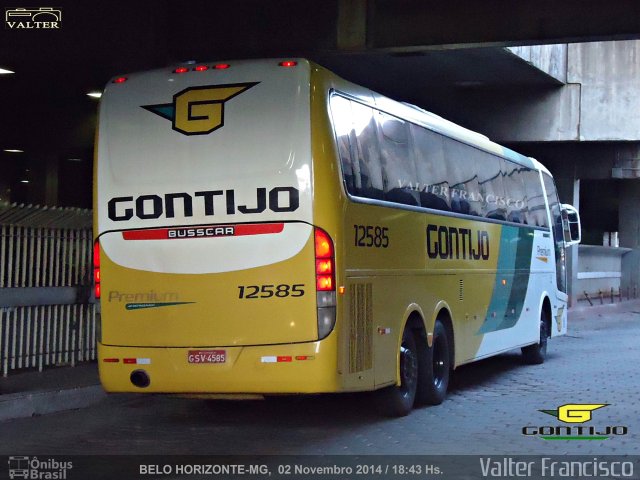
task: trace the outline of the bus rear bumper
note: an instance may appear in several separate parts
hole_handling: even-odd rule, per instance
[[[98,343],[99,375],[104,389],[108,392],[166,393],[196,394],[200,393],[245,394],[283,394],[336,392],[341,389],[337,370],[335,333],[326,339],[318,342],[267,346],[178,348],[109,346]],[[224,361],[222,361],[220,352],[224,352]]]

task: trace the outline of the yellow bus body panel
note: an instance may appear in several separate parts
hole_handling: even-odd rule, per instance
[[[102,343],[116,346],[185,347],[234,346],[297,342],[318,340],[317,331],[313,241],[311,236],[302,251],[290,259],[270,265],[240,271],[209,274],[171,274],[134,270],[113,263],[106,255],[102,255],[102,315],[106,320],[102,326]],[[286,298],[274,294],[268,298],[260,298],[264,293],[258,292],[254,298],[245,297],[256,288],[248,289],[252,286],[270,285],[273,293],[279,285],[303,285],[304,296],[291,296],[291,287]],[[203,241],[198,240],[178,240],[174,243]],[[242,286],[244,298],[239,298]],[[183,244],[180,248],[189,248]]]
[[[119,363],[99,362],[100,379],[105,390],[111,392],[166,393],[316,393],[340,391],[336,365],[336,335],[331,335],[322,341],[293,344],[238,347],[209,347],[213,350],[221,349],[226,351],[227,361],[220,364],[190,364],[187,360],[190,348],[155,348],[98,346],[99,359],[119,358]],[[142,368],[149,375],[150,385],[145,388],[134,387],[130,379],[131,373]],[[285,361],[265,363],[262,357],[285,357]],[[123,364],[123,358],[142,359],[143,364]],[[307,357],[297,361],[296,357]]]

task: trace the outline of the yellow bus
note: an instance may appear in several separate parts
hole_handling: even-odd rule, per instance
[[[559,202],[552,177],[543,165],[415,106],[397,102],[346,81],[306,59],[268,59],[184,64],[115,78],[106,86],[101,102],[95,173],[95,292],[100,301],[99,364],[101,382],[107,392],[173,393],[248,398],[268,395],[372,391],[385,415],[407,415],[415,404],[438,404],[444,400],[451,371],[461,365],[520,347],[528,362],[543,362],[548,338],[567,332],[565,247],[579,240],[579,219],[576,210]]]

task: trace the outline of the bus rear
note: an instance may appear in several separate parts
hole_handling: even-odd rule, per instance
[[[96,288],[101,304],[99,343],[100,377],[105,390],[115,392],[216,393],[300,393],[336,390],[335,292],[333,246],[326,232],[314,226],[310,126],[310,70],[309,63],[265,60],[186,65],[119,77],[110,82],[102,97],[97,145],[96,180]]]

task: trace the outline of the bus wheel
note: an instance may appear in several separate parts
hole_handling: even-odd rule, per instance
[[[539,343],[525,347],[521,349],[524,362],[528,364],[542,364],[546,357],[548,337],[548,330],[549,322],[547,313],[545,309],[542,309],[540,317],[540,323],[539,327],[540,333]]]
[[[376,392],[376,401],[379,411],[384,415],[392,417],[406,416],[411,412],[415,399],[418,380],[418,358],[415,338],[411,329],[408,326],[403,333],[402,341],[400,349],[400,385],[388,387]]]
[[[440,320],[436,320],[434,327],[433,342],[431,348],[425,348],[419,360],[419,380],[417,390],[417,402],[423,404],[438,405],[445,399],[449,381],[451,369],[451,355],[450,342],[446,329]]]

